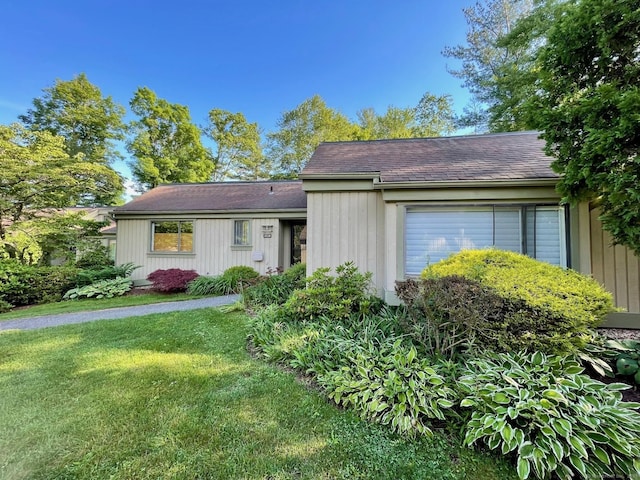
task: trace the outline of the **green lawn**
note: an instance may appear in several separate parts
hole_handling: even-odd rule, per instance
[[[8,312],[0,314],[0,321],[47,315],[99,310],[118,307],[123,307],[165,302],[187,300],[201,297],[188,295],[184,293],[169,294],[153,292],[143,294],[127,295],[119,297],[98,299],[86,299],[70,300],[53,303],[31,306],[27,308],[21,308]]]
[[[514,471],[498,458],[458,447],[459,442],[438,434],[432,439],[407,440],[388,433],[383,427],[368,424],[328,403],[322,396],[300,384],[294,376],[247,355],[245,316],[210,309],[97,322],[31,331],[7,331],[0,334],[0,479],[323,479],[515,479]]]

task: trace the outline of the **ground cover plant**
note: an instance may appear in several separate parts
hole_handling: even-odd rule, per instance
[[[254,283],[259,276],[258,272],[252,268],[247,266],[234,266],[224,271],[221,275],[212,277],[208,276],[200,276],[191,281],[187,285],[187,293],[194,295],[227,295],[237,293],[241,293],[246,288]]]
[[[0,477],[16,480],[66,478],[155,479],[214,478],[237,479],[418,479],[449,480],[473,478],[500,480],[513,478],[514,470],[502,460],[463,448],[438,432],[431,438],[406,439],[383,428],[363,422],[350,412],[334,408],[320,394],[301,385],[292,374],[251,358],[246,349],[247,326],[245,316],[208,309],[66,326],[26,332],[8,331],[0,334]]]
[[[606,478],[613,475],[640,478],[640,404],[622,401],[621,393],[628,385],[602,383],[585,375],[578,361],[578,343],[571,342],[574,335],[594,336],[588,326],[570,317],[577,309],[589,310],[588,301],[572,298],[564,318],[557,302],[547,325],[532,305],[541,305],[541,299],[534,295],[527,304],[521,299],[516,301],[475,279],[459,276],[433,276],[400,285],[399,295],[408,299],[408,305],[395,308],[378,306],[369,297],[366,278],[346,263],[331,279],[329,269],[322,269],[306,280],[307,290],[295,290],[287,302],[262,309],[252,319],[252,342],[265,359],[299,370],[319,386],[330,399],[365,418],[387,426],[406,436],[428,436],[444,430],[465,445],[494,449],[512,460],[518,478]],[[521,343],[509,344],[509,324],[536,329],[524,340],[530,351],[520,351]],[[548,278],[541,278],[548,288],[536,290],[542,297],[551,297],[568,288],[561,282],[555,291]],[[602,301],[597,310],[611,301],[588,285],[584,289]],[[523,312],[514,319],[505,314],[515,313],[514,304]],[[337,292],[337,283],[349,286]],[[330,304],[316,307],[323,300]],[[525,321],[530,314],[535,320]]]

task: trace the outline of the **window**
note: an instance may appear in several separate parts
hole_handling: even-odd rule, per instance
[[[193,251],[193,221],[164,221],[162,222],[152,222],[152,237],[151,250],[154,252],[176,252],[189,253]]]
[[[234,220],[234,227],[233,246],[250,246],[250,220]]]
[[[530,205],[526,206],[496,206],[414,209],[407,209],[405,223],[405,274],[410,275],[417,275],[429,264],[436,263],[452,254],[465,249],[477,249],[491,247],[523,253],[543,261],[558,265],[566,266],[565,236],[564,229],[564,208],[557,206]]]

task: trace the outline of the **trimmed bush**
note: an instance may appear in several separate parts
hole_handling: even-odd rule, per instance
[[[272,305],[280,305],[284,304],[294,291],[305,288],[306,264],[297,264],[282,273],[278,274],[272,274],[258,279],[256,284],[251,286],[244,290],[243,295],[246,304],[253,307]]]
[[[254,269],[248,266],[235,266],[229,268],[223,272],[222,276],[226,278],[233,287],[233,292],[237,293],[243,288],[259,277],[259,273]]]
[[[516,456],[518,476],[522,479],[531,477],[544,478],[557,477],[561,479],[580,478],[600,479],[605,478],[636,478],[640,468],[640,415],[637,410],[640,404],[623,402],[620,391],[630,387],[623,384],[604,384],[581,374],[582,369],[575,360],[538,353],[531,354],[516,353],[506,354],[489,353],[470,362],[468,372],[459,379],[459,389],[464,396],[460,405],[471,410],[470,419],[466,425],[464,443],[468,446],[483,444],[492,449],[499,449],[503,455],[511,454]]]
[[[457,275],[476,281],[483,286],[492,290],[504,300],[505,306],[501,323],[505,338],[498,340],[499,350],[540,350],[551,353],[573,353],[584,347],[591,335],[591,329],[596,328],[614,308],[611,294],[605,291],[596,281],[577,272],[548,264],[517,253],[494,250],[467,250],[454,255],[425,269],[422,274],[422,279],[427,279]]]
[[[147,280],[152,281],[152,289],[161,292],[184,292],[187,288],[187,284],[195,279],[199,276],[194,270],[175,269],[158,269],[147,276]]]
[[[508,341],[501,332],[505,307],[505,302],[495,291],[475,281],[459,276],[450,276],[423,280],[409,280],[396,283],[396,293],[406,306],[404,314],[399,316],[398,321],[403,330],[422,351],[428,355],[450,359],[475,347],[488,348],[498,347],[504,349],[510,346],[499,345],[501,341]]]
[[[99,299],[104,298],[112,298],[117,296],[121,296],[131,290],[132,286],[132,279],[119,277],[114,279],[101,280],[92,284],[70,290],[64,295],[64,299],[93,298]]]
[[[74,286],[78,271],[75,267],[59,266],[38,267],[24,265],[14,260],[0,260],[0,299],[15,306],[24,306],[59,301],[67,290]]]

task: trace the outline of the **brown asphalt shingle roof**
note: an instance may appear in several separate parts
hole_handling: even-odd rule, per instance
[[[301,181],[263,181],[259,182],[224,182],[214,183],[161,185],[145,193],[122,206],[114,209],[116,215],[120,213],[167,212],[209,212],[234,210],[261,211],[300,209],[306,209],[306,196],[301,185]]]
[[[510,133],[418,139],[409,139],[324,143],[319,146],[302,172],[302,179],[307,175],[329,176],[336,174],[379,173],[382,182],[437,182],[458,181],[551,179],[559,177],[550,168],[551,158],[543,153],[544,140],[538,139],[538,132],[517,132]]]

